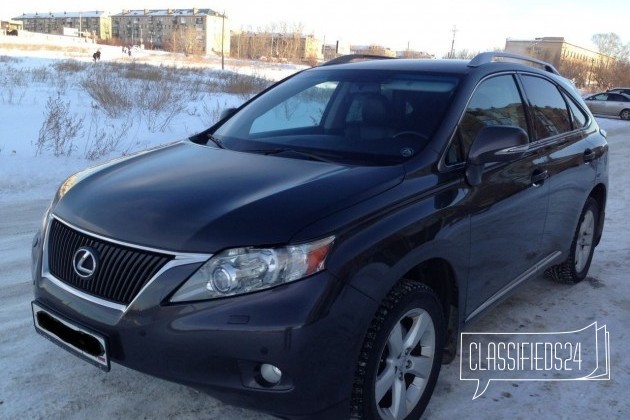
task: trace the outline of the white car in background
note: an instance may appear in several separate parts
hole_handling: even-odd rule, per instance
[[[583,99],[593,114],[612,116],[617,116],[624,120],[630,120],[630,95],[622,93],[610,92],[601,92],[586,97]]]

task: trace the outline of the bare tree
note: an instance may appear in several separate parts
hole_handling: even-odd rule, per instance
[[[617,63],[617,69],[615,73],[616,75],[615,86],[630,86],[630,62],[624,62],[622,63]]]
[[[574,60],[573,61],[567,60],[562,60],[559,65],[558,70],[562,75],[568,79],[572,80],[578,88],[582,88],[586,86],[590,82],[589,78],[589,74],[592,70],[587,65],[580,61]]]
[[[182,24],[183,25],[178,25],[177,29],[173,31],[171,42],[171,47],[173,52],[180,52],[185,54],[185,56],[203,54],[203,48],[199,40],[199,35],[195,27]]]
[[[241,58],[260,59],[274,61],[290,61],[299,62],[308,57],[308,53],[305,48],[305,37],[302,24],[273,23],[264,28],[243,30],[231,36],[231,48],[232,56]]]
[[[388,56],[388,51],[386,47],[379,45],[369,45],[369,46],[361,51],[361,53],[372,55]]]
[[[597,47],[600,53],[612,56],[621,61],[628,61],[630,54],[630,44],[624,44],[619,36],[615,33],[597,33],[592,36],[592,41]]]
[[[630,85],[630,43],[624,44],[619,36],[615,33],[600,33],[592,35],[592,40],[597,46],[599,52],[606,55],[614,57],[614,60],[600,60],[595,66],[593,70],[593,77],[600,88],[608,88],[612,86],[626,86]]]
[[[447,58],[460,59],[467,59],[469,60],[475,57],[480,52],[476,51],[471,51],[467,49],[460,49],[462,50],[457,50],[453,53],[452,57],[450,52],[442,58],[449,59]]]
[[[600,88],[608,88],[612,87],[615,76],[615,71],[616,67],[614,63],[610,63],[602,61],[598,61],[600,62],[596,63],[592,72],[592,76],[594,80]]]

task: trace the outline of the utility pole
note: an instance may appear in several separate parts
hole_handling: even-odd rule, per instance
[[[225,29],[225,9],[222,14],[222,24],[221,43],[221,58],[222,70],[224,70],[224,57]]]
[[[458,32],[458,30],[456,27],[456,25],[454,25],[451,31],[453,34],[452,40],[451,49],[449,56],[451,59],[455,58],[454,51],[454,47],[456,32]]]

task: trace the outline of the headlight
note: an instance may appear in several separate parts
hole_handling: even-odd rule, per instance
[[[325,268],[325,260],[334,240],[332,236],[324,239],[309,243],[278,248],[259,249],[255,248],[238,248],[227,250],[210,258],[201,268],[178,289],[171,299],[172,302],[178,302],[210,299],[237,295],[265,289],[297,280],[319,272]]]
[[[74,174],[66,179],[61,185],[58,189],[53,199],[45,211],[44,214],[41,225],[41,231],[42,233],[46,231],[47,224],[49,220],[51,212],[64,195],[72,188],[77,181],[79,174]]]
[[[53,209],[56,204],[60,201],[67,192],[82,180],[99,171],[132,158],[162,147],[166,147],[166,144],[152,149],[148,149],[131,155],[121,156],[85,169],[72,175],[65,180],[58,189],[56,194],[49,208]]]

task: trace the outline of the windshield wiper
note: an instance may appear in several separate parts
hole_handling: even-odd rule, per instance
[[[320,152],[316,153],[307,151],[289,148],[271,148],[267,149],[263,149],[245,150],[245,152],[258,153],[266,155],[292,154],[307,158],[311,160],[322,161],[320,162],[336,163],[339,161],[340,157],[336,155],[327,154],[330,158],[324,155]]]
[[[208,134],[207,136],[208,140],[212,142],[217,146],[222,149],[225,148],[221,140],[215,137],[211,134]]]

